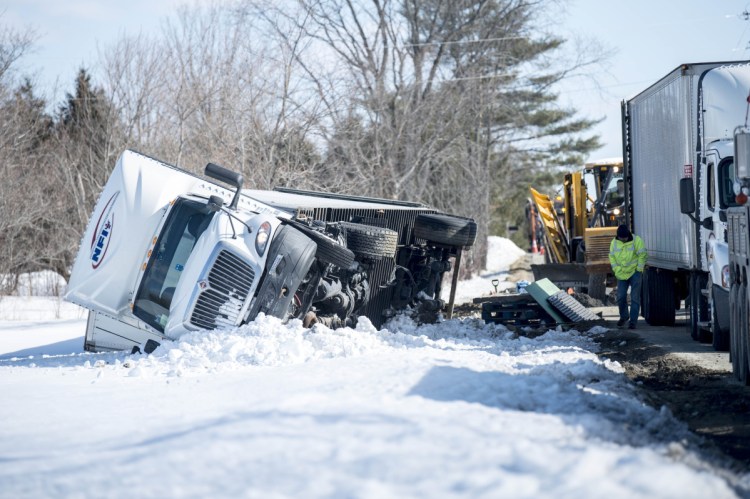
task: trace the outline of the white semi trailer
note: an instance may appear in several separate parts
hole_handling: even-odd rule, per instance
[[[642,237],[648,250],[648,264],[644,274],[642,297],[642,316],[651,325],[674,325],[676,312],[683,298],[690,312],[689,328],[693,339],[712,342],[717,351],[729,348],[729,298],[730,276],[727,236],[727,210],[737,204],[735,198],[735,169],[733,157],[733,131],[745,120],[746,100],[750,86],[750,65],[744,61],[683,64],[634,97],[622,102],[623,157],[626,183],[626,206],[627,222],[636,234]],[[681,197],[687,199],[692,194],[692,204],[681,204]]]

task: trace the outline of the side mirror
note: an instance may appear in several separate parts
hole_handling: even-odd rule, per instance
[[[205,170],[205,175],[233,186],[237,189],[229,207],[232,209],[236,208],[238,203],[242,185],[243,183],[243,177],[240,173],[229,170],[213,163],[207,163]]]
[[[734,155],[734,159],[736,167],[736,174],[738,178],[745,178],[750,177],[750,133],[746,130],[738,129],[735,130],[734,141],[735,150]]]
[[[209,199],[206,204],[206,210],[210,213],[214,213],[220,210],[224,203],[222,198],[219,196],[212,195]]]
[[[714,226],[712,217],[707,217],[702,221],[701,226],[705,229],[709,230],[713,230]]]
[[[695,196],[694,192],[693,179],[689,177],[680,179],[679,187],[680,193],[680,205],[681,213],[686,214],[691,214],[695,212]]]

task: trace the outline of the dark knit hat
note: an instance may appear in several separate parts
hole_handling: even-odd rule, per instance
[[[631,233],[629,229],[626,225],[619,225],[617,231],[617,238],[622,239],[628,239],[631,237]]]

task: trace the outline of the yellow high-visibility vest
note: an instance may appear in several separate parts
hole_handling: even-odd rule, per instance
[[[613,239],[610,245],[609,259],[615,276],[618,280],[628,280],[636,271],[643,272],[648,256],[642,239],[638,235],[633,235],[633,240],[628,242],[623,242],[618,239]]]

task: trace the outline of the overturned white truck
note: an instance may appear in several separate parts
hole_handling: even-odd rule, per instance
[[[204,174],[235,188],[230,189],[134,151],[122,153],[96,205],[81,242],[65,298],[90,310],[84,346],[87,351],[153,351],[164,339],[175,338],[188,331],[234,327],[252,321],[260,312],[286,320],[297,317],[307,326],[320,322],[330,327],[353,325],[359,316],[367,316],[377,327],[396,312],[407,308],[423,316],[435,316],[447,306],[441,296],[442,278],[454,265],[457,276],[462,250],[474,244],[477,224],[471,219],[448,215],[417,203],[285,189],[271,190],[242,190],[242,176],[209,162]],[[448,309],[450,314],[455,286],[455,277]]]

